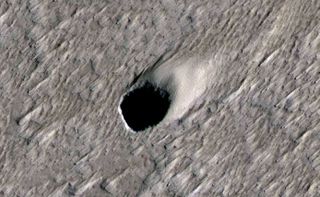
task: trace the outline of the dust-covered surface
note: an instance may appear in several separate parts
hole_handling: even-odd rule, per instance
[[[314,196],[320,196],[320,0],[212,0],[163,1],[51,0],[0,0],[0,196],[18,197],[41,196],[51,197],[76,196]],[[121,96],[130,88],[130,84],[139,73],[150,67],[160,59],[163,63],[173,60],[184,62],[192,58],[209,61],[215,73],[207,72],[206,88],[181,117],[136,134],[126,130],[117,109]]]

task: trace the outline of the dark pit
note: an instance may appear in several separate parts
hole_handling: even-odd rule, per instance
[[[125,122],[132,130],[137,132],[142,131],[149,127],[155,126],[163,120],[170,106],[171,101],[170,100],[170,94],[165,90],[155,86],[149,82],[146,82],[144,85],[129,92],[124,96],[122,101],[120,105],[121,112]]]

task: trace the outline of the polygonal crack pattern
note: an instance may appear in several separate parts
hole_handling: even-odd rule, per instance
[[[171,101],[170,98],[170,94],[165,90],[155,86],[149,82],[147,82],[142,86],[137,88],[127,93],[123,98],[122,102],[120,103],[120,107],[122,114],[123,118],[126,123],[133,131],[137,132],[145,130],[146,128],[154,126],[161,122],[165,116],[170,106]]]

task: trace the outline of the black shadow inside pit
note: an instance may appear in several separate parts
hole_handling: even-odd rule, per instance
[[[170,94],[165,90],[156,87],[152,84],[150,82],[146,82],[143,86],[133,90],[127,93],[124,97],[120,105],[123,117],[129,127],[136,132],[141,131],[149,127],[154,126],[161,122],[165,116],[170,106],[171,101],[170,98]]]

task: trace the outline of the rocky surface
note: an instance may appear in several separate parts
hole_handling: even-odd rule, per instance
[[[43,196],[47,197],[80,196],[282,196],[320,196],[320,1],[316,0],[188,0],[180,1],[166,0],[156,1],[138,0],[134,1],[82,0],[1,0],[0,8],[0,196],[18,197]],[[172,117],[154,127],[138,133],[129,132],[125,127],[118,112],[120,97],[131,88],[132,81],[141,73],[155,64],[168,65],[164,72],[176,70],[178,63],[184,65],[194,58],[198,59],[189,68],[190,73],[199,68],[210,68],[206,73],[205,89],[197,97],[187,96],[194,99]],[[190,84],[199,84],[201,80],[190,78]],[[183,79],[182,87],[188,87]]]

